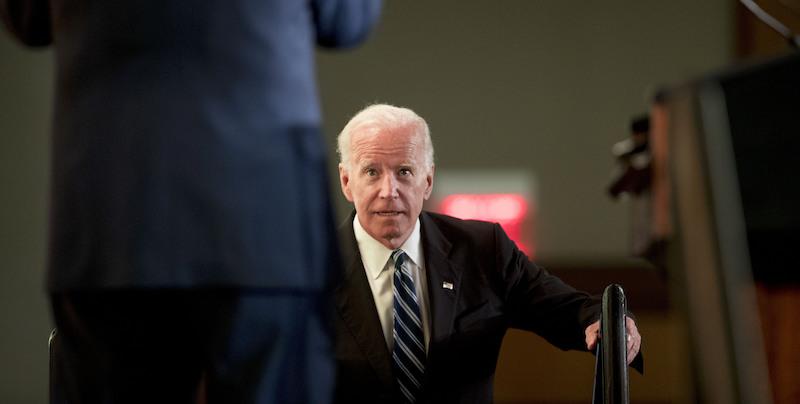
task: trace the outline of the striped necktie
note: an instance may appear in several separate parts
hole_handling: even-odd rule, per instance
[[[401,250],[395,250],[392,254],[395,269],[393,285],[394,299],[394,341],[393,356],[396,376],[402,393],[408,402],[415,403],[419,392],[424,372],[426,357],[420,311],[414,285],[408,266],[403,264],[409,259],[406,253]]]

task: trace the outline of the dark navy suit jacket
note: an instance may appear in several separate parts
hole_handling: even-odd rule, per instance
[[[313,60],[315,46],[346,47],[362,42],[380,13],[380,0],[161,0],[0,0],[0,13],[12,32],[27,45],[54,45],[56,62],[55,99],[53,119],[51,212],[48,283],[50,291],[126,287],[231,287],[314,289],[321,287],[336,255],[335,228],[330,211],[326,151],[323,143]]]
[[[599,317],[599,298],[575,290],[530,261],[507,236],[499,225],[480,221],[465,221],[434,213],[422,212],[420,219],[431,315],[431,332],[422,401],[432,403],[488,403],[493,401],[493,385],[496,363],[502,340],[509,327],[535,332],[562,349],[585,349],[584,329]],[[400,395],[392,370],[391,354],[386,344],[353,231],[352,216],[340,227],[340,240],[345,274],[335,291],[338,314],[336,331],[338,339],[336,400],[340,403],[371,402],[398,402]]]

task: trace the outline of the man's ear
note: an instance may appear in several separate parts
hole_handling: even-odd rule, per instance
[[[349,173],[345,169],[342,163],[338,164],[339,171],[340,183],[342,191],[344,195],[348,201],[353,202],[352,193],[349,187]]]
[[[432,164],[426,178],[427,186],[425,193],[424,199],[427,201],[432,193],[433,183],[434,171],[434,167]]]

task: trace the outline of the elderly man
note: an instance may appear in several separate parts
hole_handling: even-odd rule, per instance
[[[466,221],[422,210],[423,203],[431,195],[434,175],[433,148],[427,123],[411,110],[387,105],[373,105],[358,113],[343,129],[337,141],[341,158],[339,168],[342,191],[356,209],[339,230],[345,275],[335,291],[338,314],[337,380],[336,399],[340,403],[365,402],[492,402],[494,371],[503,336],[510,327],[535,332],[562,349],[593,349],[597,342],[599,299],[570,287],[529,260],[496,223]],[[639,352],[641,338],[633,320],[628,319],[628,359],[633,359]]]

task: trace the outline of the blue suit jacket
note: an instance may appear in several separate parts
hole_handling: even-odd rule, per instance
[[[218,0],[186,1],[119,0],[97,1],[0,0],[0,12],[12,32],[28,45],[54,45],[56,60],[56,89],[53,119],[51,213],[48,284],[51,290],[124,287],[197,287],[227,285],[236,287],[316,289],[323,284],[329,263],[336,261],[335,230],[330,209],[325,149],[322,138],[313,60],[315,44],[334,47],[353,46],[364,40],[380,12],[380,0]]]
[[[502,340],[509,327],[535,332],[562,349],[585,349],[584,329],[599,317],[599,298],[575,290],[530,261],[507,236],[499,225],[480,221],[465,221],[438,214],[422,212],[420,219],[431,315],[431,332],[423,391],[423,402],[438,403],[492,403],[495,367]],[[338,381],[335,400],[340,403],[371,402],[399,402],[400,393],[393,375],[391,354],[386,344],[353,231],[351,216],[340,229],[340,241],[345,275],[334,292],[338,313],[336,329]],[[453,285],[452,289],[443,286],[445,281]]]

